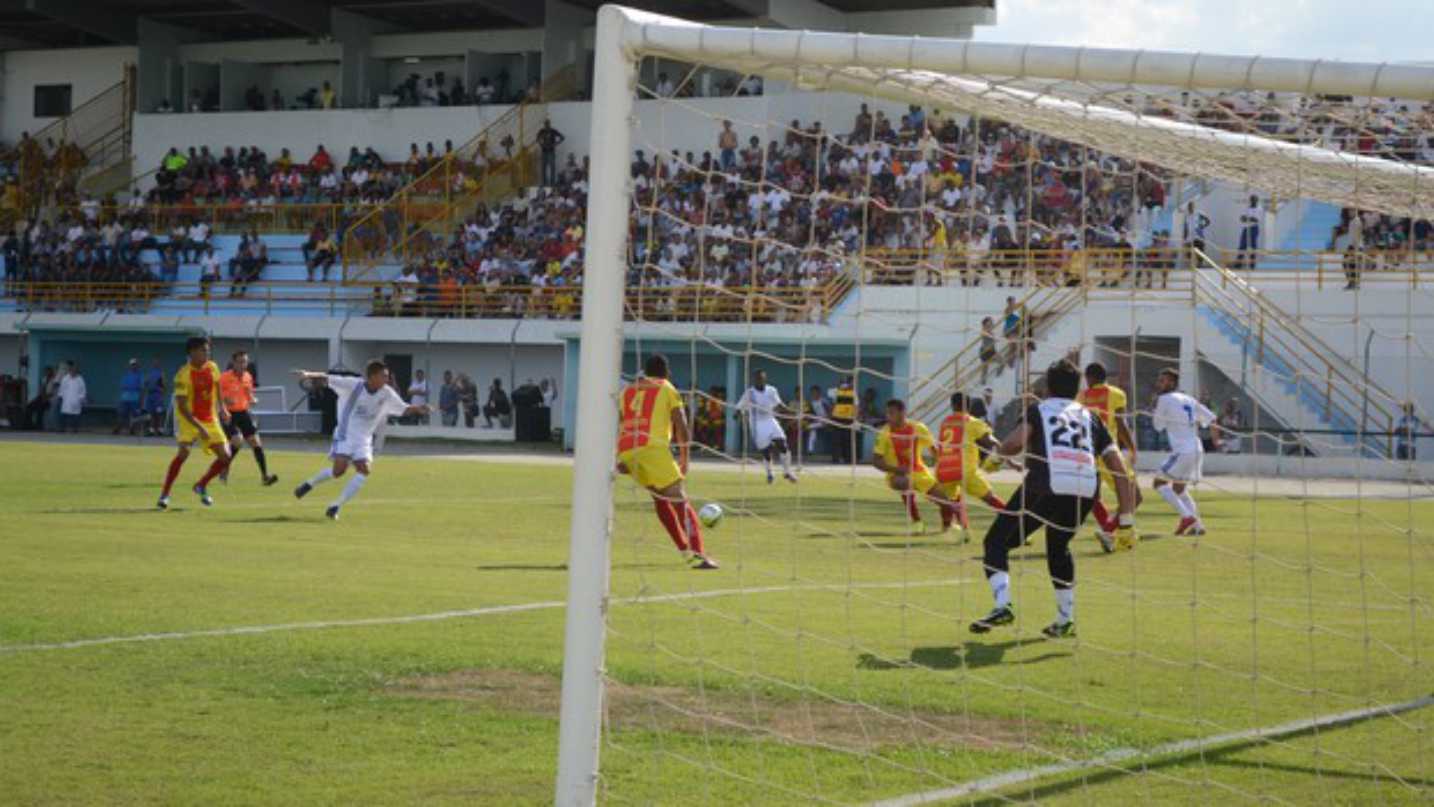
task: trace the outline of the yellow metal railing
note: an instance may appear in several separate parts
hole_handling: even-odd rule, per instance
[[[435,164],[385,201],[354,220],[345,233],[342,248],[343,276],[347,282],[364,280],[379,265],[391,262],[405,263],[435,242],[445,242],[455,224],[463,219],[478,200],[498,199],[532,182],[536,177],[533,141],[546,113],[546,104],[525,102],[515,105],[467,142],[438,160]]]
[[[67,282],[11,280],[0,286],[0,292],[20,310],[77,312],[109,309],[142,314],[160,300],[192,303],[201,313],[311,311],[319,309],[329,316],[352,314],[382,316],[573,319],[580,314],[582,287],[578,285],[548,287],[460,285],[455,281],[423,284],[388,281],[361,281],[345,284],[321,284],[298,281],[214,282]],[[661,321],[758,322],[803,322],[827,316],[842,297],[835,282],[815,289],[759,286],[725,287],[633,288],[627,293],[625,305],[630,317]]]
[[[1392,434],[1400,416],[1398,399],[1346,359],[1342,353],[1326,343],[1278,306],[1268,301],[1258,289],[1205,254],[1197,253],[1201,268],[1194,273],[1195,302],[1208,306],[1227,317],[1243,331],[1254,362],[1280,374],[1280,380],[1295,385],[1296,396],[1303,389],[1316,393],[1323,406],[1322,417],[1328,422],[1340,418],[1356,425],[1360,432]],[[1392,455],[1392,446],[1387,446],[1387,454]]]
[[[1156,288],[1185,273],[1200,261],[1192,248],[1057,250],[1020,249],[971,251],[955,245],[947,249],[867,249],[864,267],[865,282],[880,285],[950,285],[966,281],[999,279],[1004,285],[1025,286],[1035,285],[1130,284],[1138,278],[1142,286],[1150,283]],[[1318,290],[1344,287],[1352,278],[1361,285],[1417,287],[1434,282],[1434,251],[1390,250],[1362,250],[1351,253],[1313,250],[1250,251],[1208,249],[1204,254],[1232,276],[1263,287],[1302,287]],[[1249,268],[1231,269],[1238,258]]]

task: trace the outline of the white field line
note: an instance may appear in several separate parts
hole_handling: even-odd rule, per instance
[[[45,651],[78,649],[97,646],[218,637],[255,635],[282,632],[410,624],[564,608],[565,601],[535,602],[400,616],[272,624],[91,638],[51,643],[0,646],[0,655]],[[887,589],[935,587],[961,584],[961,579],[951,579],[854,584],[800,584],[632,596],[611,599],[611,604],[622,605],[688,601],[741,595],[826,590],[837,592],[853,589]]]
[[[1145,761],[1213,749],[1230,744],[1261,740],[1271,740],[1307,731],[1341,726],[1379,717],[1392,716],[1434,704],[1434,695],[1427,695],[1404,703],[1363,708],[1285,723],[1278,725],[1167,743],[1144,751],[1130,748],[1114,750],[1090,759],[1077,760],[1007,772],[940,789],[904,795],[871,803],[868,807],[912,807],[991,793],[1016,785],[1092,769],[1104,769],[1125,773],[1132,773],[1127,763],[1137,760]]]

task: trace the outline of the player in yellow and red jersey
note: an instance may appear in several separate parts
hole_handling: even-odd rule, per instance
[[[948,519],[944,511],[949,508],[954,512],[958,504],[940,493],[936,477],[925,462],[925,454],[934,451],[935,442],[928,427],[919,421],[907,418],[904,400],[892,399],[886,403],[886,424],[878,433],[874,450],[873,466],[885,473],[888,486],[901,494],[911,520],[916,523],[923,523],[917,504],[917,494],[926,496],[943,509],[943,523]]]
[[[651,493],[658,518],[679,550],[699,569],[715,569],[719,567],[704,551],[700,522],[683,486],[689,463],[690,435],[682,397],[668,379],[669,371],[666,357],[656,353],[648,358],[644,367],[645,375],[623,389],[620,400],[621,421],[618,443],[618,472],[627,474]],[[675,461],[670,450],[675,442],[680,456]]]
[[[936,476],[938,493],[961,504],[955,508],[942,507],[943,529],[950,529],[952,517],[958,518],[963,531],[970,529],[963,494],[983,501],[997,511],[1005,509],[1005,502],[995,494],[981,466],[980,451],[984,447],[989,453],[996,468],[1002,462],[990,426],[983,420],[967,413],[967,399],[965,393],[957,392],[950,397],[951,413],[943,421],[938,432]]]
[[[1092,362],[1083,369],[1087,387],[1077,396],[1077,402],[1087,407],[1101,419],[1110,435],[1116,440],[1117,447],[1125,454],[1127,465],[1133,473],[1137,452],[1135,443],[1125,421],[1128,411],[1127,397],[1123,390],[1107,383],[1107,371],[1101,362]],[[1104,550],[1109,553],[1116,548],[1112,537],[1118,526],[1114,517],[1103,504],[1098,494],[1091,511],[1097,522],[1097,538]],[[1097,467],[1104,490],[1115,490],[1114,477],[1104,458],[1100,456]],[[1139,506],[1138,485],[1133,485],[1137,493],[1136,505]]]
[[[207,484],[226,470],[229,463],[228,443],[220,423],[228,418],[221,396],[219,367],[210,359],[210,343],[205,337],[192,337],[185,343],[188,360],[176,374],[174,382],[174,405],[176,434],[178,449],[168,468],[158,505],[160,509],[168,509],[172,486],[195,443],[200,442],[206,451],[214,455],[214,461],[193,489],[205,506],[213,505],[213,500],[207,493]]]

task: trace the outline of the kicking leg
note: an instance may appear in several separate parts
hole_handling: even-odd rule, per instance
[[[356,474],[344,487],[337,498],[326,510],[326,514],[330,519],[337,520],[340,508],[353,498],[362,488],[370,475],[370,467],[367,460],[354,460],[353,464]],[[336,468],[339,463],[336,459]],[[341,472],[334,475],[341,475]]]
[[[295,498],[302,498],[306,495],[315,487],[333,479],[341,477],[347,470],[350,458],[345,455],[336,455],[333,459],[332,466],[324,468],[297,487],[294,492]]]
[[[679,551],[685,554],[690,552],[686,541],[686,535],[673,503],[658,493],[653,492],[653,502],[657,517]]]
[[[706,556],[700,522],[695,509],[686,495],[683,484],[680,480],[665,488],[651,491],[655,498],[662,498],[669,506],[674,525],[669,526],[668,521],[663,521],[678,548],[685,544],[687,549],[692,552],[695,563],[694,568],[701,569],[718,569],[717,563]],[[663,512],[659,507],[659,517],[663,518]]]

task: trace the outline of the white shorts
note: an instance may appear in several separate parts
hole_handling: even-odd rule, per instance
[[[753,440],[758,451],[765,450],[776,440],[785,440],[787,436],[776,419],[757,420],[753,425]]]
[[[1196,483],[1201,480],[1203,469],[1203,453],[1171,453],[1155,474],[1160,478],[1173,482]]]
[[[333,441],[329,455],[331,459],[341,455],[346,456],[353,461],[366,461],[371,462],[374,454],[373,438],[370,434],[366,436],[352,436],[341,441],[337,440]]]

